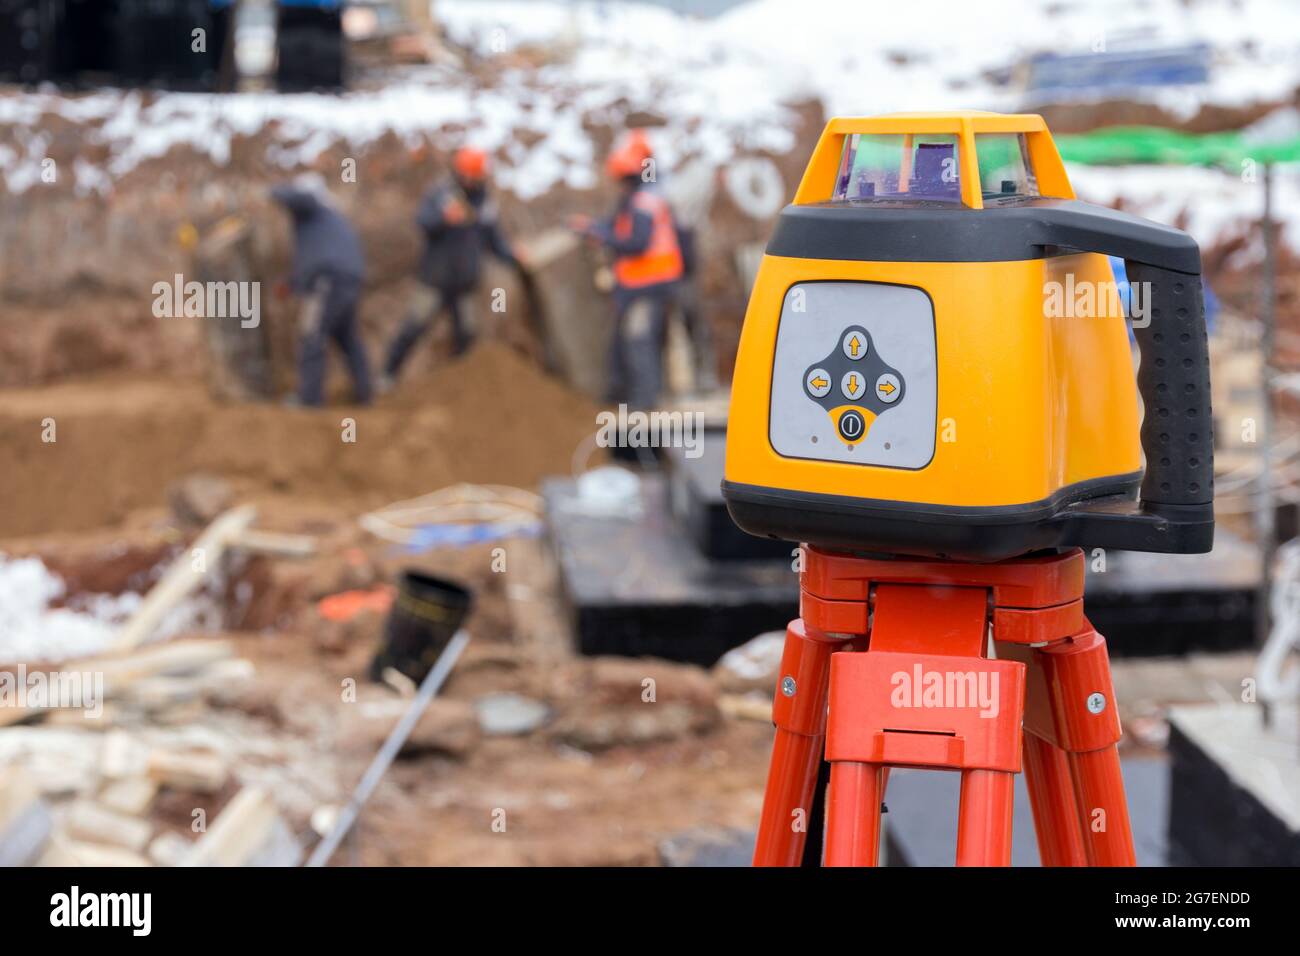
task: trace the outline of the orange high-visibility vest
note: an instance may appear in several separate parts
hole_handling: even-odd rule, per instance
[[[617,283],[626,288],[637,288],[679,279],[683,272],[683,262],[670,207],[662,197],[645,190],[638,190],[631,199],[628,210],[621,212],[614,220],[614,234],[619,240],[631,237],[633,225],[632,209],[651,216],[652,222],[651,238],[648,247],[640,254],[620,257],[615,260],[614,272]]]

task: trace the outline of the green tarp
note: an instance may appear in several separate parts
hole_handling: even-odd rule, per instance
[[[1238,167],[1245,158],[1259,163],[1300,161],[1300,138],[1267,144],[1247,143],[1241,133],[1236,131],[1204,134],[1194,134],[1162,128],[1130,126],[1105,128],[1084,134],[1065,134],[1054,138],[1065,161],[1091,165],[1166,164]]]

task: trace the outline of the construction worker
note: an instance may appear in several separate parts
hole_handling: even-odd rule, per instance
[[[502,234],[498,221],[496,205],[488,193],[489,156],[481,150],[464,146],[454,154],[451,180],[436,186],[424,199],[416,219],[425,236],[425,249],[418,269],[421,287],[413,298],[408,316],[390,347],[380,388],[390,388],[413,345],[431,328],[436,317],[445,310],[452,321],[453,354],[463,354],[472,342],[474,331],[468,306],[479,283],[483,253],[485,249],[515,269],[522,270],[521,259]]]
[[[655,175],[645,188],[662,192],[669,202],[683,263],[682,276],[676,286],[674,298],[675,314],[679,317],[691,347],[693,385],[696,391],[705,392],[718,388],[711,331],[700,312],[697,284],[697,229],[695,223],[703,210],[698,198],[702,186],[705,195],[711,194],[710,185],[713,175],[703,163],[678,170],[681,175],[667,184],[663,183],[662,168],[656,168]],[[641,154],[643,166],[654,159],[654,150],[643,129],[636,128],[628,132],[624,142],[628,149]],[[700,183],[701,171],[707,177]]]
[[[676,286],[683,274],[683,259],[671,210],[665,198],[646,187],[653,178],[651,161],[643,138],[633,136],[610,152],[606,164],[607,175],[618,183],[620,194],[613,217],[600,222],[578,215],[569,220],[572,229],[609,249],[613,256],[615,322],[608,361],[609,399],[637,408],[652,408],[659,400],[664,380],[663,363],[667,313],[672,304]]]
[[[335,206],[321,177],[302,177],[292,184],[274,187],[271,196],[288,210],[293,222],[295,253],[289,287],[302,300],[299,315],[299,402],[308,407],[322,404],[326,340],[333,340],[343,354],[353,380],[355,401],[367,405],[371,399],[371,382],[366,352],[357,327],[356,311],[364,276],[364,259],[359,237],[344,215]]]

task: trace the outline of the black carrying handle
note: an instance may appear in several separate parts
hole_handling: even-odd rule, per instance
[[[1146,316],[1133,315],[1133,328],[1141,356],[1137,379],[1145,410],[1140,436],[1147,463],[1139,494],[1145,510],[1174,517],[1191,517],[1213,506],[1213,428],[1208,347],[1201,277],[1128,259],[1125,266],[1130,286],[1130,302],[1138,302]]]
[[[1073,544],[1169,553],[1204,553],[1213,545],[1213,435],[1207,333],[1205,322],[1199,248],[1187,233],[1121,212],[1071,200],[1048,204],[1035,224],[1034,242],[1045,250],[1106,254],[1123,257],[1131,290],[1130,302],[1141,306],[1136,315],[1129,309],[1140,354],[1137,380],[1145,411],[1140,435],[1146,462],[1138,503],[1088,501],[1069,508],[1067,539]]]

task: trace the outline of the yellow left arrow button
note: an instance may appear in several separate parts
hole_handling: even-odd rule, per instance
[[[824,397],[830,392],[832,383],[829,373],[825,369],[819,368],[814,368],[807,373],[805,381],[807,390],[813,397],[818,398]]]

